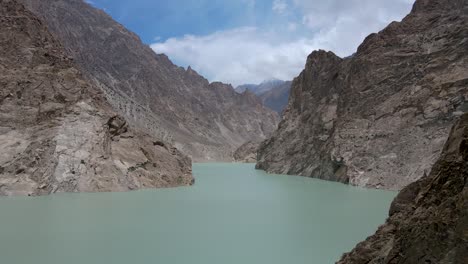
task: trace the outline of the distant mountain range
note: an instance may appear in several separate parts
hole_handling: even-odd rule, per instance
[[[287,105],[292,81],[286,81],[275,79],[271,80],[267,80],[259,84],[247,84],[241,85],[235,88],[238,93],[242,93],[247,90],[257,95],[261,100],[264,105],[280,114],[281,114]]]

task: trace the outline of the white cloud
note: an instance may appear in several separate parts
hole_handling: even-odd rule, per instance
[[[298,26],[297,24],[293,22],[289,22],[288,25],[288,30],[291,31],[296,31]]]
[[[319,40],[322,48],[331,50],[340,55],[345,56],[353,53],[366,36],[371,33],[379,31],[392,21],[397,21],[402,19],[410,10],[414,0],[335,0],[321,1],[299,0],[293,0],[295,7],[303,12],[302,21],[305,27],[314,32],[317,32],[313,37]]]
[[[222,81],[236,85],[244,83],[256,83],[273,78],[288,80],[298,75],[303,68],[307,57],[313,50],[320,49],[331,50],[340,56],[347,56],[352,54],[367,35],[380,30],[393,20],[401,20],[410,10],[414,0],[330,0],[326,1],[312,0],[283,0],[274,2],[273,9],[276,12],[288,12],[288,16],[277,16],[278,22],[268,27],[245,27],[222,31],[203,36],[188,35],[178,38],[172,38],[150,46],[158,53],[165,53],[178,64],[185,66],[191,65],[195,69],[212,81]],[[292,19],[290,13],[296,14]]]
[[[272,10],[276,12],[277,13],[281,14],[285,13],[286,10],[288,6],[285,0],[274,0]]]
[[[199,72],[207,76],[213,81],[221,81],[238,85],[244,83],[257,83],[267,79],[277,78],[282,79],[290,79],[301,71],[304,65],[307,55],[315,48],[312,41],[303,38],[292,41],[281,41],[275,34],[259,32],[257,28],[240,28],[232,30],[224,31],[205,36],[196,36],[188,35],[181,38],[173,38],[161,43],[150,45],[157,53],[165,53],[177,62],[184,62],[185,66],[190,65]]]

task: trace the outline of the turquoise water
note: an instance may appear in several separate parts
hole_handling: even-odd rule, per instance
[[[333,263],[346,251],[375,231],[386,217],[389,205],[396,193],[351,187],[341,184],[300,177],[270,175],[254,170],[254,164],[194,164],[195,186],[170,189],[147,190],[124,193],[63,194],[41,197],[0,197],[0,264],[104,264],[150,264],[312,264]]]

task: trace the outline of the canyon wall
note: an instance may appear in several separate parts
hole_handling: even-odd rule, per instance
[[[343,59],[330,52],[314,51],[308,58],[304,71],[293,81],[289,101],[279,128],[272,137],[262,143],[259,150],[257,168],[273,173],[302,175],[374,188],[399,189],[416,180],[431,168],[438,157],[452,125],[459,116],[468,110],[468,0],[417,0],[410,14],[400,22],[393,22],[380,32],[367,37],[353,56]]]
[[[421,179],[405,187],[394,200],[389,211],[389,217],[384,225],[380,226],[376,233],[357,245],[351,252],[344,254],[338,264],[388,264],[393,263],[406,264],[425,263],[458,264],[468,263],[468,114],[465,114],[454,126],[439,158],[428,175],[424,175]]]

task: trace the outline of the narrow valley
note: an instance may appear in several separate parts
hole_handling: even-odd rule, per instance
[[[15,264],[126,264],[130,263],[199,264],[329,264],[468,264],[468,0],[330,0],[243,0],[239,1],[133,0],[0,0],[0,263]]]

